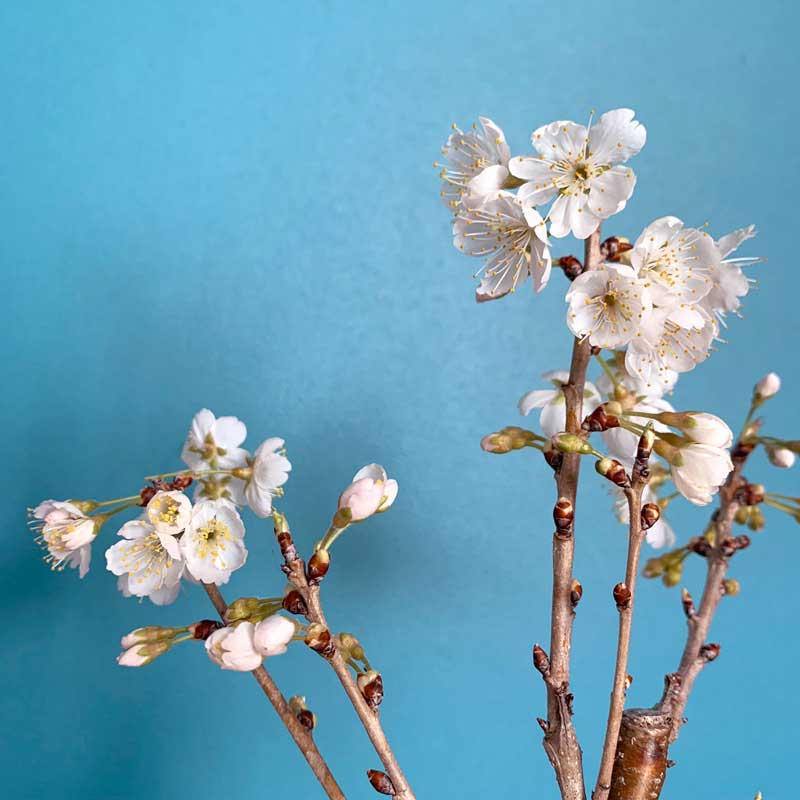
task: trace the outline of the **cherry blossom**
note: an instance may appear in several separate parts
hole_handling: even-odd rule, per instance
[[[541,429],[546,436],[550,437],[566,429],[566,401],[562,387],[569,381],[569,371],[550,371],[542,374],[541,378],[552,383],[553,389],[534,390],[523,395],[518,404],[519,412],[526,417],[533,409],[541,408],[539,423]],[[595,385],[587,380],[585,384],[583,403],[583,414],[587,415],[596,409],[601,403],[601,397]]]

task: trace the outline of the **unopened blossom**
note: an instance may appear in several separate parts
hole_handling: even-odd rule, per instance
[[[774,372],[770,372],[760,379],[754,388],[754,394],[759,398],[763,400],[771,397],[779,392],[781,385],[781,378]]]
[[[392,505],[398,493],[398,484],[396,480],[387,478],[387,474],[384,468],[377,464],[370,464],[361,468],[355,475],[350,484],[339,497],[338,508],[340,512],[347,511],[349,522],[359,522],[375,514],[384,512]]]
[[[769,460],[775,466],[781,468],[790,468],[794,465],[796,458],[794,452],[785,447],[773,446],[767,446],[766,449]]]
[[[205,641],[205,646],[210,659],[224,669],[238,671],[251,671],[257,668],[263,662],[263,656],[256,648],[254,642],[255,627],[253,623],[245,621],[240,623],[234,627],[223,627],[212,633]]]
[[[510,192],[500,191],[490,196],[480,205],[461,209],[453,224],[453,243],[456,248],[470,256],[487,258],[480,284],[476,292],[476,299],[480,302],[496,299],[516,290],[531,274],[536,292],[543,290],[549,280],[552,264],[546,228],[539,212],[530,204],[526,204]]]
[[[645,282],[639,279],[632,268],[621,265],[607,265],[599,269],[583,273],[573,281],[566,296],[569,307],[566,323],[577,338],[588,338],[591,345],[614,350],[625,345],[639,332],[644,315],[649,314],[652,308],[649,291]]]
[[[156,642],[137,644],[130,647],[118,656],[117,661],[121,666],[132,667],[139,667],[147,665],[170,649],[173,643],[169,641],[156,641]]]
[[[646,531],[646,540],[654,549],[673,546],[677,538],[674,530],[669,524],[662,513],[658,520]],[[615,505],[615,512],[619,522],[628,525],[630,518],[630,511],[626,495],[623,490],[615,489],[616,500]],[[659,506],[659,499],[655,491],[649,486],[645,486],[642,493],[641,506],[651,503]]]
[[[503,188],[507,184],[509,177],[508,166],[510,151],[502,130],[491,120],[485,117],[479,117],[480,127],[474,126],[472,130],[465,133],[453,124],[453,131],[442,149],[445,164],[436,163],[435,166],[442,168],[440,175],[443,181],[443,186],[440,194],[445,205],[453,211],[458,211],[464,202],[479,202],[488,195]]]
[[[667,216],[654,221],[642,232],[629,255],[631,265],[641,279],[649,282],[653,304],[660,306],[669,306],[678,303],[696,304],[713,289],[713,277],[717,272],[720,262],[720,252],[707,231],[684,227],[684,223],[676,217]]]
[[[625,358],[625,366],[627,371],[649,383],[665,383],[674,371],[679,373],[688,371],[707,358],[718,332],[717,322],[700,305],[688,306],[677,305],[672,307],[655,308],[643,318],[638,334],[629,343]]]
[[[284,439],[274,437],[264,441],[257,449],[246,467],[234,470],[234,477],[241,478],[245,481],[244,492],[247,503],[257,516],[265,518],[271,515],[273,498],[281,493],[280,487],[288,480],[291,464],[284,452]]]
[[[145,517],[126,522],[117,534],[123,539],[106,550],[107,569],[124,580],[124,588],[130,595],[148,598],[157,605],[165,605],[174,601],[178,594],[180,581],[184,570],[184,564],[178,539],[174,535],[159,532]]]
[[[243,540],[246,530],[235,507],[226,501],[219,501],[204,501],[196,504],[193,509],[191,520],[180,540],[180,546],[187,569],[193,577],[205,583],[223,584],[228,582],[231,574],[246,562],[247,552]]]
[[[183,531],[191,518],[192,510],[192,504],[189,498],[183,493],[179,491],[158,491],[147,504],[145,515],[148,521],[158,533],[173,536]]]
[[[740,299],[748,293],[751,283],[741,268],[761,262],[761,258],[728,258],[743,242],[756,236],[755,225],[751,225],[746,228],[740,229],[724,236],[716,243],[720,258],[717,268],[711,272],[712,289],[702,301],[704,308],[722,320],[727,313],[736,312],[741,306]]]
[[[146,626],[135,629],[121,638],[121,648],[128,649],[137,644],[151,643],[153,642],[170,640],[180,633],[185,631],[186,628],[167,627],[157,626]]]
[[[78,569],[80,579],[88,573],[91,559],[91,545],[97,533],[103,517],[90,518],[75,504],[67,501],[45,500],[30,512],[33,519],[32,528],[38,532],[41,542],[48,552],[46,559],[54,569],[61,569],[65,566]]]
[[[641,150],[646,140],[646,130],[634,117],[635,111],[623,108],[605,112],[590,129],[570,121],[556,121],[535,130],[530,138],[537,155],[512,158],[508,165],[512,174],[525,182],[518,192],[520,200],[538,206],[556,197],[549,212],[551,235],[561,238],[571,232],[579,239],[585,239],[596,230],[601,221],[622,210],[633,192],[636,177],[631,169],[622,165]]]
[[[731,429],[720,417],[704,412],[679,412],[681,413],[667,414],[663,415],[662,421],[679,430],[688,438],[695,442],[721,448],[729,448],[732,443],[733,435]]]
[[[284,653],[297,630],[295,623],[286,617],[279,614],[274,614],[257,623],[255,627],[253,638],[255,649],[265,657],[270,657]]]
[[[550,437],[566,429],[566,401],[562,387],[569,382],[569,371],[550,371],[542,374],[541,379],[552,383],[553,389],[534,390],[523,395],[518,404],[519,412],[526,417],[533,409],[541,408],[539,420],[540,428],[546,436]],[[595,410],[601,404],[601,397],[595,385],[587,380],[584,387],[583,406],[584,417]]]
[[[226,416],[218,418],[208,409],[201,409],[193,418],[181,457],[184,462],[193,470],[213,469],[226,469],[242,466],[246,463],[247,451],[239,446],[244,442],[247,433],[245,424],[236,417]]]
[[[663,442],[657,442],[656,449],[670,464],[673,482],[680,493],[688,500],[696,505],[707,505],[727,478],[733,467],[729,452],[725,449],[704,444],[692,443],[681,447],[663,446]]]

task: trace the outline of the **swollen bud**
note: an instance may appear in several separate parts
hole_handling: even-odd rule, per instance
[[[563,453],[586,455],[590,455],[595,453],[594,448],[584,439],[578,435],[565,432],[561,432],[554,435],[551,439],[553,446],[559,451]]]
[[[129,648],[136,644],[140,644],[171,639],[175,636],[187,630],[186,628],[165,627],[157,626],[146,626],[134,630],[122,637],[121,642],[121,647],[125,649]]]
[[[283,598],[282,603],[283,608],[290,613],[301,616],[305,616],[308,610],[306,603],[301,594],[297,589],[290,589]]]
[[[582,598],[583,590],[581,583],[576,579],[573,578],[572,583],[570,597],[571,604],[573,609],[575,609]]]
[[[557,533],[566,538],[571,535],[574,519],[574,508],[571,502],[566,498],[559,498],[554,507],[553,516]]]
[[[161,655],[167,652],[173,645],[173,641],[158,641],[156,642],[135,645],[127,649],[117,657],[117,663],[122,666],[131,667],[138,667],[147,665]]]
[[[668,587],[674,587],[680,583],[682,576],[682,565],[672,565],[663,573],[662,580],[663,584]]]
[[[723,588],[725,595],[733,597],[738,595],[740,591],[740,585],[738,580],[732,578],[728,578],[723,581]]]
[[[642,573],[645,578],[654,578],[660,576],[664,571],[664,567],[662,559],[659,557],[649,559],[646,563]]]
[[[642,530],[648,530],[659,521],[661,514],[660,508],[657,504],[651,503],[647,503],[642,507],[641,514],[641,526]]]
[[[335,650],[335,645],[329,630],[323,625],[319,623],[312,623],[308,628],[306,632],[305,641],[306,645],[319,654],[326,658],[330,658],[333,654]]]
[[[379,793],[391,796],[395,796],[396,792],[392,782],[386,773],[376,770],[367,770],[367,776],[373,788]]]
[[[775,466],[781,468],[791,468],[794,464],[796,459],[795,455],[790,449],[783,447],[767,446],[766,451],[770,462]]]
[[[719,656],[722,647],[716,643],[707,643],[701,647],[699,655],[707,664],[713,661]]]
[[[483,450],[490,453],[499,454],[503,454],[529,446],[536,439],[536,435],[531,431],[522,428],[518,426],[508,426],[497,432],[493,433],[486,436],[481,440],[480,445]]]
[[[246,620],[258,613],[260,609],[260,599],[255,597],[239,598],[229,605],[224,615],[225,622],[229,624],[242,620]]]
[[[582,429],[589,432],[604,432],[611,428],[616,428],[620,426],[619,414],[614,414],[608,409],[612,404],[608,404],[600,405],[585,418],[582,424]],[[614,407],[621,410],[621,406],[617,403],[613,403]]]
[[[550,672],[550,665],[548,657],[545,651],[537,644],[535,644],[533,650],[533,663],[538,672],[540,672],[545,678]]]
[[[366,657],[365,652],[358,639],[353,634],[342,632],[337,635],[339,646],[346,658],[350,658],[361,661],[365,661]]]
[[[319,549],[313,553],[308,562],[306,571],[309,582],[314,584],[318,584],[326,574],[329,568],[331,557],[328,549]]]
[[[188,630],[195,640],[199,640],[204,641],[210,637],[212,633],[224,626],[217,620],[205,620],[201,620],[189,626],[188,625]]]
[[[613,590],[613,596],[618,609],[619,610],[627,609],[630,605],[632,596],[630,591],[623,581],[617,584],[616,584]]]
[[[315,714],[309,710],[306,704],[306,697],[299,695],[295,695],[289,699],[288,704],[289,708],[303,728],[310,732],[316,727],[317,718]]]
[[[360,691],[370,708],[374,710],[381,704],[384,694],[382,679],[381,675],[375,670],[370,670],[358,675],[357,684]]]
[[[596,461],[595,466],[596,472],[606,478],[616,485],[625,488],[630,487],[630,480],[622,464],[616,460],[606,457]]]

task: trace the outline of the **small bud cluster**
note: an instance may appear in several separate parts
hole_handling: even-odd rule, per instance
[[[495,454],[503,454],[531,446],[541,438],[532,432],[517,426],[507,426],[499,431],[485,436],[479,444],[484,451]]]

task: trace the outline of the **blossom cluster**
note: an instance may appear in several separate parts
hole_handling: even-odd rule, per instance
[[[547,286],[555,262],[550,251],[552,239],[572,235],[586,240],[607,219],[624,209],[634,190],[636,175],[626,163],[644,147],[647,133],[631,109],[620,108],[605,113],[586,126],[562,119],[536,129],[530,137],[535,154],[512,157],[502,129],[489,119],[480,116],[480,126],[466,133],[455,127],[442,150],[442,200],[453,213],[453,244],[465,254],[485,259],[476,296],[479,302],[500,298],[512,292],[530,276],[537,293]],[[655,220],[619,253],[608,253],[599,268],[576,275],[567,295],[567,324],[576,336],[600,348],[624,351],[627,373],[649,383],[669,384],[671,373],[688,371],[708,356],[726,314],[737,311],[751,284],[741,268],[761,259],[731,257],[737,248],[756,233],[753,225],[714,240],[704,229],[687,226],[675,216]]]

